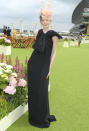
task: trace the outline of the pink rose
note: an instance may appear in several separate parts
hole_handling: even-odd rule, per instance
[[[9,85],[16,87],[17,82],[15,78],[13,76],[12,78],[11,76]]]
[[[16,88],[13,86],[7,86],[3,91],[6,93],[13,95],[16,93]]]
[[[20,79],[18,83],[18,87],[19,86],[25,87],[27,83],[24,79]]]

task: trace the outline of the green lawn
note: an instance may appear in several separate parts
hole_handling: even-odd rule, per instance
[[[50,83],[51,89],[49,95],[50,106],[50,110],[51,114],[55,114],[57,121],[55,122],[51,122],[51,124],[49,128],[45,129],[42,130],[47,131],[55,131],[53,130],[60,131],[89,131],[89,46],[88,44],[84,45],[81,45],[81,47],[71,47],[67,49],[68,48],[62,48],[62,41],[61,43],[59,42],[56,52],[56,56],[54,61],[52,67],[50,74]],[[28,122],[28,112],[25,113],[25,114],[10,127],[5,131],[38,131],[43,129],[31,126]],[[31,49],[12,49],[12,53],[13,61],[17,54],[21,61],[23,61],[26,55],[29,58],[33,50]]]

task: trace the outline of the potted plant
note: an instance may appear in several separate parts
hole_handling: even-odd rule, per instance
[[[0,54],[4,53],[4,55],[11,55],[11,41],[8,39],[3,37],[1,38],[0,39]]]

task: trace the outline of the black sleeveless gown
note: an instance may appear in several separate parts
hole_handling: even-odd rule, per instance
[[[50,63],[51,53],[53,44],[52,40],[52,36],[57,36],[59,39],[62,38],[57,32],[53,30],[49,30],[48,32],[44,33],[42,28],[38,32],[35,43],[34,44],[32,47],[34,50],[32,53],[30,58],[29,59],[27,67],[28,89],[28,115],[29,113],[28,119],[30,123],[31,124],[40,128],[46,128],[50,126],[51,117],[49,108],[49,104],[48,91],[49,78],[50,77],[46,78],[49,71],[49,67]]]

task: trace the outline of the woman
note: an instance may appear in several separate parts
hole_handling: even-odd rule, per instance
[[[54,115],[50,115],[49,106],[48,91],[49,77],[50,71],[54,58],[56,54],[56,47],[58,43],[58,38],[62,38],[58,33],[52,30],[50,30],[51,16],[49,11],[43,14],[42,12],[40,15],[40,22],[43,27],[43,29],[38,30],[38,32],[36,36],[36,40],[33,46],[34,50],[28,62],[28,98],[28,104],[29,118],[29,122],[33,125],[42,128],[47,128],[50,126],[50,122],[55,121],[56,121],[56,119]]]
[[[78,46],[79,48],[82,40],[82,33],[80,32],[78,36]]]

